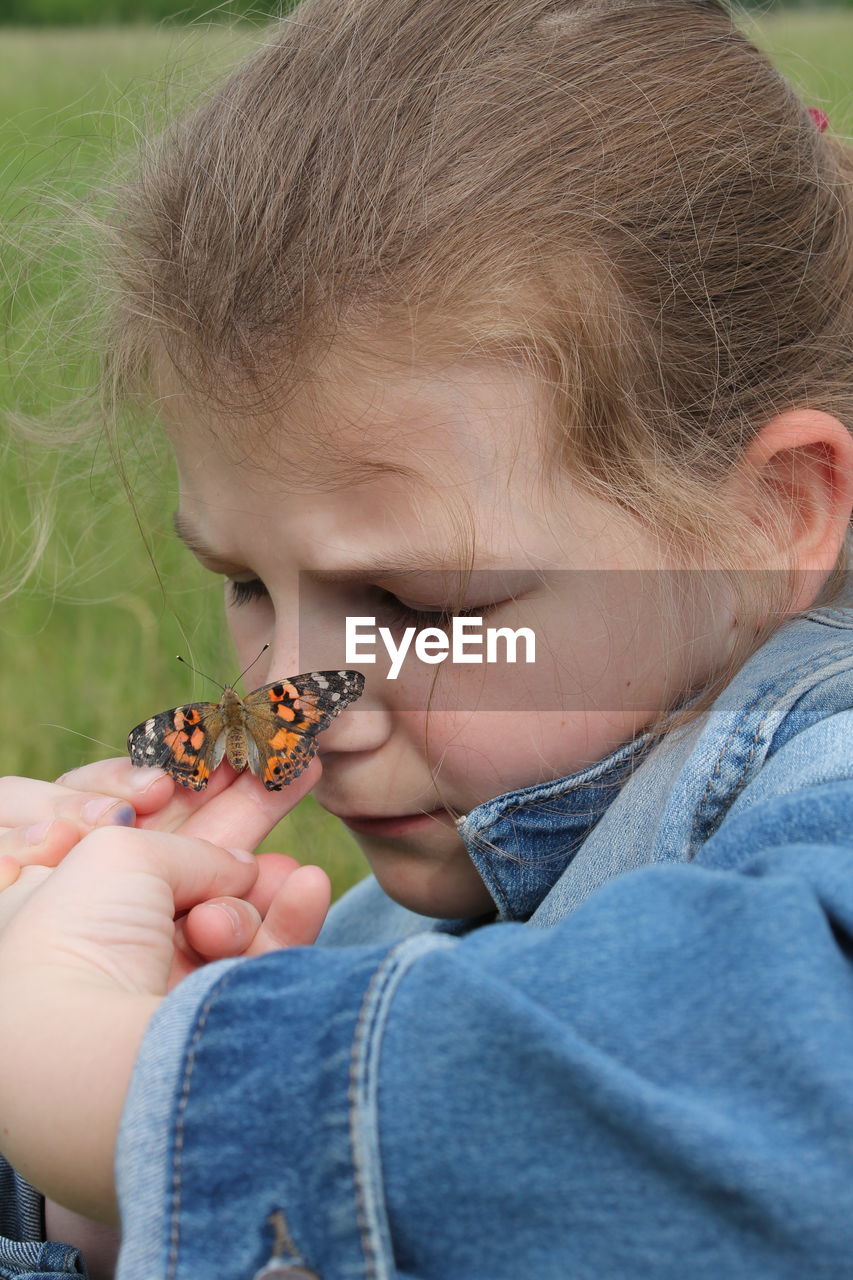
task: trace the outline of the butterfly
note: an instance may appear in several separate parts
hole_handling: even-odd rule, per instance
[[[317,737],[346,706],[362,695],[365,677],[357,670],[311,672],[268,684],[240,698],[232,686],[224,686],[220,702],[199,702],[160,712],[136,726],[128,735],[128,751],[133,765],[161,767],[181,785],[200,792],[205,788],[211,774],[225,757],[237,772],[249,767],[268,790],[278,791],[296,779],[307,767],[317,750]]]

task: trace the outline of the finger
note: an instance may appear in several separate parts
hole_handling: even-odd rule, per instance
[[[177,945],[183,949],[190,960],[196,963],[246,953],[273,900],[287,877],[301,865],[295,858],[280,853],[264,853],[255,856],[259,878],[244,899],[222,899],[200,904],[177,922]]]
[[[19,876],[21,868],[20,865],[15,858],[8,854],[4,854],[0,856],[0,892],[3,892],[16,882]]]
[[[158,994],[165,992],[175,956],[173,917],[210,898],[243,897],[254,884],[258,872],[253,855],[243,850],[229,851],[200,840],[136,829],[100,828],[82,839],[56,869],[24,867],[19,880],[0,897],[0,911],[25,876],[39,873],[48,878],[3,927],[2,948],[23,963],[36,962],[46,969],[57,964],[66,976],[74,969],[113,983],[125,990]]]
[[[133,825],[136,815],[135,807],[124,799],[98,793],[80,792],[57,784],[29,778],[3,776],[0,780],[0,831],[37,824],[53,817],[66,818],[77,823],[82,834],[94,827],[106,825]]]
[[[173,781],[165,771],[159,768],[137,767],[127,757],[118,757],[91,763],[71,770],[57,779],[57,784],[72,790],[106,795],[124,799],[130,802],[139,814],[147,814],[161,809],[172,797],[176,789]]]
[[[62,884],[84,885],[93,899],[109,900],[119,880],[142,872],[164,882],[171,890],[175,912],[186,911],[202,901],[221,896],[245,897],[257,879],[257,862],[251,853],[239,847],[227,849],[207,841],[166,832],[100,828],[83,839],[54,872]]]
[[[288,876],[301,865],[297,859],[281,853],[265,852],[255,855],[258,868],[258,879],[246,898],[258,911],[263,919],[266,914],[275,896]]]
[[[56,866],[81,838],[80,824],[64,819],[49,819],[44,822],[21,828],[13,828],[0,834],[0,857],[11,856],[19,866],[36,864],[50,867]]]
[[[173,831],[180,831],[189,819],[218,795],[232,786],[234,782],[240,775],[224,761],[211,776],[205,788],[200,791],[177,784],[173,784],[173,793],[164,807],[156,813],[143,816],[137,824],[144,828]]]
[[[288,877],[271,904],[262,924],[245,954],[255,956],[286,947],[298,945],[309,945],[314,942],[325,920],[331,900],[331,886],[328,875],[321,868],[314,866],[300,866]]]
[[[316,783],[323,771],[316,757],[305,772],[291,784],[279,791],[269,791],[251,774],[246,772],[238,776],[232,784],[201,807],[180,828],[181,834],[202,838],[227,846],[237,845],[253,849]]]
[[[262,918],[258,910],[247,901],[230,897],[209,900],[196,906],[179,922],[185,939],[196,955],[207,961],[241,955],[248,949],[260,926]]]
[[[241,954],[249,947],[257,930],[284,882],[301,864],[293,857],[281,853],[266,852],[256,855],[258,870],[257,881],[245,898],[245,903],[253,908],[252,916],[240,918],[244,928],[241,945],[237,945],[241,938],[228,939],[229,950],[216,951],[195,931],[198,927],[197,913],[203,913],[207,904],[201,904],[179,923],[191,923],[190,929],[185,929],[188,943],[194,952],[208,960],[226,955]],[[249,933],[244,922],[245,918],[254,922]],[[236,907],[240,910],[240,903],[237,899]]]
[[[145,817],[156,813],[158,829],[174,830],[189,816],[230,785],[238,775],[225,762],[214,772],[204,790],[200,792],[178,785],[163,769],[134,765],[129,758],[120,757],[83,766],[66,774],[59,780],[63,785],[123,796],[136,805],[139,814]]]

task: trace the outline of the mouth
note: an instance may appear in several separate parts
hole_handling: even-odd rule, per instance
[[[378,817],[335,814],[352,831],[364,835],[382,837],[395,837],[416,832],[423,829],[436,822],[447,821],[450,817],[446,809],[441,808],[427,813],[423,812],[386,817]]]

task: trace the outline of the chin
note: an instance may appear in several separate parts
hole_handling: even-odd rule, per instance
[[[411,911],[431,918],[450,919],[477,917],[495,910],[494,901],[470,860],[460,839],[458,857],[451,862],[434,861],[426,854],[416,854],[388,848],[384,841],[382,849],[376,847],[378,842],[363,839],[358,841],[381,888],[395,902]]]

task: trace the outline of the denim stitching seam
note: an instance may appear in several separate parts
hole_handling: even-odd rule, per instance
[[[715,782],[719,777],[724,759],[731,744],[740,732],[735,724],[728,734],[720,749],[715,765],[709,775],[704,791],[695,811],[690,833],[689,848],[691,857],[698,842],[698,831]],[[763,733],[774,709],[778,702],[772,702],[763,713],[754,730],[750,749],[735,784],[728,793],[732,804],[747,783],[749,771]],[[795,691],[804,675],[818,675],[829,667],[843,661],[834,652],[826,657],[809,659],[791,672],[795,678],[790,682],[788,693]],[[748,715],[766,700],[772,691],[763,691],[755,697],[745,710]]]
[[[379,1274],[377,1270],[378,1260],[373,1242],[366,1206],[366,1198],[358,1155],[359,1147],[356,1130],[360,1089],[359,1072],[362,1056],[362,1048],[367,1038],[369,1026],[372,1022],[372,1011],[378,997],[388,982],[395,966],[391,961],[402,944],[397,944],[388,954],[385,960],[373,974],[366,990],[356,1020],[350,1064],[347,1095],[351,1149],[353,1158],[353,1180],[355,1195],[356,1218],[361,1238],[367,1276],[375,1277]]]
[[[172,1208],[169,1231],[169,1252],[167,1262],[167,1280],[173,1280],[177,1273],[178,1253],[180,1235],[181,1179],[181,1162],[185,1133],[185,1117],[198,1045],[206,1025],[211,1010],[222,989],[231,979],[233,970],[221,977],[208,994],[199,1012],[197,1023],[186,1056],[182,1084],[176,1112],[176,1132],[173,1156],[172,1185]]]
[[[371,1031],[385,1019],[391,993],[419,955],[453,945],[455,940],[443,935],[420,935],[402,940],[390,949],[381,965],[374,973],[365,992],[355,1026],[350,1064],[347,1098],[350,1111],[350,1138],[353,1161],[353,1179],[355,1191],[356,1217],[362,1241],[367,1280],[389,1280],[389,1274],[376,1250],[367,1201],[366,1180],[361,1166],[358,1124],[362,1109],[359,1105],[363,1094],[369,1096],[372,1082],[371,1069]],[[401,952],[408,952],[402,964],[398,958]]]

